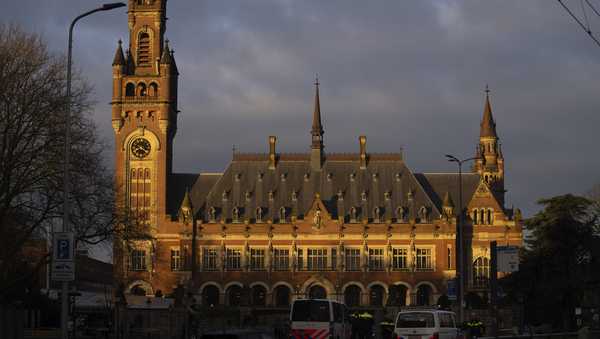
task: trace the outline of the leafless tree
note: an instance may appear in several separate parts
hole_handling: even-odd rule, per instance
[[[36,239],[45,239],[51,231],[61,224],[63,199],[64,137],[66,98],[66,64],[64,56],[50,53],[41,38],[36,34],[28,33],[15,26],[0,26],[0,302],[35,274],[35,270],[46,263],[49,254],[31,250]],[[120,204],[115,204],[115,189],[111,171],[106,168],[102,153],[105,148],[95,131],[95,127],[90,115],[91,99],[91,89],[79,73],[75,72],[72,94],[70,183],[71,221],[78,243],[91,245],[109,241],[116,237],[124,240],[146,236],[144,231]],[[31,269],[23,270],[25,261]]]

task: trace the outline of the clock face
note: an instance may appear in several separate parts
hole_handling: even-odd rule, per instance
[[[143,158],[147,156],[150,152],[151,148],[150,142],[146,139],[142,138],[137,138],[132,142],[131,147],[131,151],[133,155],[139,158]]]

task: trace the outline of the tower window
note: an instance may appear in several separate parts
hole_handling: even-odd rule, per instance
[[[142,97],[147,95],[147,88],[145,84],[143,83],[139,83],[137,87],[137,92],[138,96],[142,96]]]
[[[125,90],[125,94],[127,97],[131,97],[135,95],[135,85],[132,83],[128,83],[126,86]]]
[[[487,224],[493,224],[493,216],[492,211],[493,210],[489,209],[487,211]]]
[[[154,97],[158,96],[158,85],[154,82],[149,85],[148,95]]]
[[[150,37],[148,33],[144,32],[143,32],[139,35],[138,40],[138,64],[140,65],[144,65],[149,64],[150,60]]]

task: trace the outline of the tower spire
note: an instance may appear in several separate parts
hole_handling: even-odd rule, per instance
[[[323,135],[324,133],[321,121],[320,101],[319,96],[319,84],[318,75],[316,75],[315,84],[315,95],[314,104],[313,119],[311,133],[312,138],[311,149],[311,168],[314,170],[320,170],[322,166],[323,158]]]
[[[323,148],[322,137],[324,133],[322,126],[321,119],[320,105],[319,92],[319,87],[320,83],[319,82],[318,75],[316,75],[315,84],[314,82],[315,88],[315,93],[314,106],[312,127],[311,134],[313,136],[312,143],[312,148]]]
[[[493,137],[497,138],[495,122],[493,118],[489,96],[490,89],[486,83],[485,94],[486,92],[486,97],[484,109],[483,117],[481,122],[480,137]]]

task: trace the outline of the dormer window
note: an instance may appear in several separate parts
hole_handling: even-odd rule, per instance
[[[285,223],[286,221],[286,209],[285,207],[281,207],[279,211],[279,222],[281,223]]]
[[[287,177],[287,173],[282,173],[280,176],[281,181],[284,182],[286,181]]]
[[[274,199],[274,193],[273,191],[269,191],[268,194],[268,199],[269,201],[273,201]]]
[[[327,175],[327,181],[332,181],[333,175],[330,171]]]
[[[252,201],[251,200],[251,192],[247,191],[245,193],[245,200],[248,202]]]
[[[367,193],[366,191],[362,191],[361,195],[361,199],[362,201],[366,201],[367,199]]]
[[[375,207],[373,210],[373,222],[376,223],[380,223],[381,221],[381,209],[379,207]]]
[[[407,211],[405,207],[404,207],[401,206],[396,209],[396,217],[398,222],[406,222],[408,219],[408,215]]]
[[[240,211],[238,207],[234,207],[232,210],[232,222],[234,223],[238,223],[240,222],[239,218],[240,214]]]
[[[390,191],[386,191],[385,193],[384,191],[384,199],[387,201],[391,199],[391,193]]]
[[[356,223],[357,221],[357,209],[355,207],[351,207],[350,210],[350,222],[352,223]]]
[[[236,175],[235,173],[235,181],[238,182],[241,180],[241,173],[237,173]]]
[[[375,182],[379,181],[378,180],[378,173],[373,173],[372,176],[372,180]]]
[[[309,173],[305,173],[304,176],[304,181],[308,182],[310,178],[310,174]]]
[[[402,181],[401,180],[401,175],[400,173],[396,173],[395,176],[395,180],[398,182]]]
[[[356,177],[356,174],[355,173],[351,173],[349,177],[350,179],[350,181],[355,181]]]
[[[262,223],[263,221],[263,209],[260,207],[259,206],[256,210],[256,222],[258,223]]]
[[[208,211],[208,222],[211,223],[215,223],[216,221],[216,210],[215,208],[211,206]]]
[[[423,206],[419,209],[419,218],[421,223],[425,223],[428,222],[428,216],[429,212],[427,207]]]
[[[297,201],[297,194],[296,190],[293,190],[291,196],[291,200],[293,201]]]
[[[339,200],[343,200],[344,196],[344,192],[340,189],[339,191],[338,189],[337,195],[337,199]]]

